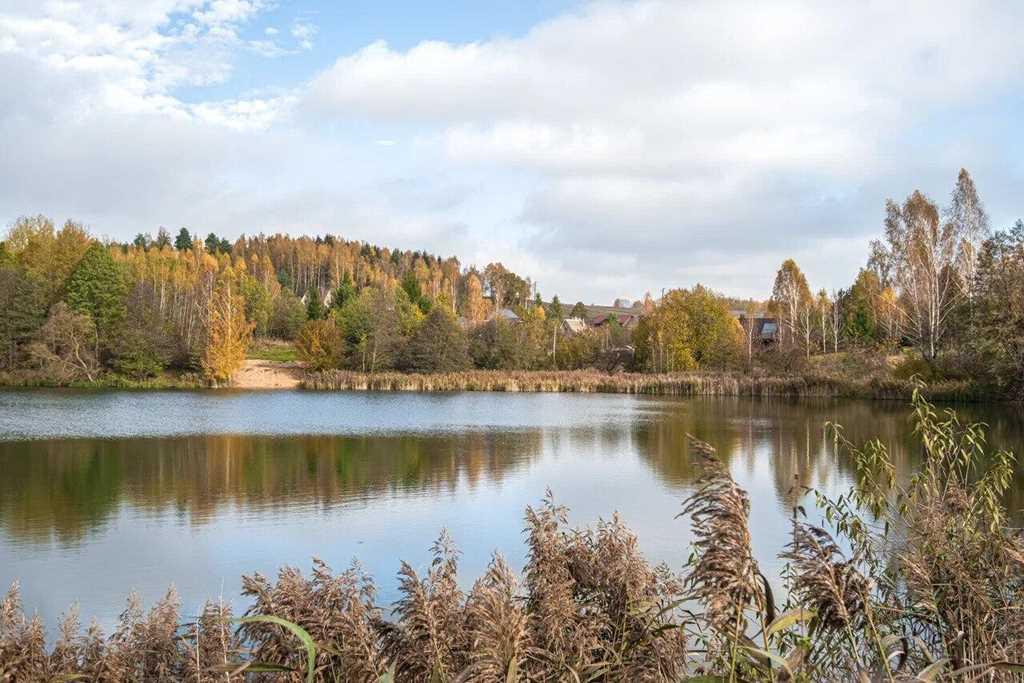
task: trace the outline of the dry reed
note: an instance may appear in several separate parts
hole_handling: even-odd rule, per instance
[[[633,373],[606,373],[594,370],[552,371],[519,371],[475,370],[459,372],[423,374],[392,372],[363,373],[341,370],[305,373],[302,383],[303,388],[314,390],[345,391],[395,391],[430,392],[475,391],[548,393],[607,393],[685,396],[801,397],[812,398],[851,397],[906,400],[912,396],[915,384],[909,380],[846,377],[815,373],[781,376],[735,372]],[[929,395],[938,399],[968,400],[973,397],[966,385],[949,384],[931,387]]]

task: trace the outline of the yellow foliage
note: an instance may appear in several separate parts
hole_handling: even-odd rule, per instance
[[[244,362],[254,325],[246,320],[244,299],[236,292],[231,276],[219,280],[211,291],[207,312],[207,332],[201,360],[203,374],[210,382],[223,383],[230,381],[232,375]]]

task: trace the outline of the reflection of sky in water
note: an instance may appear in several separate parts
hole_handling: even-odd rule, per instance
[[[195,614],[205,597],[237,599],[241,574],[257,571],[271,576],[285,563],[307,570],[314,554],[341,570],[356,556],[378,582],[384,604],[394,599],[399,558],[422,570],[429,564],[428,548],[442,527],[448,528],[463,552],[462,577],[467,588],[498,549],[519,569],[525,558],[522,534],[524,506],[538,503],[548,487],[570,510],[571,523],[588,523],[617,511],[636,534],[647,558],[679,569],[689,555],[689,521],[675,518],[697,475],[682,444],[688,432],[716,445],[739,484],[751,493],[751,535],[765,574],[774,579],[780,567],[775,557],[788,540],[789,519],[805,485],[836,494],[848,488],[852,471],[822,434],[825,420],[840,421],[855,440],[877,435],[891,445],[901,474],[915,468],[905,409],[897,404],[844,402],[804,403],[673,399],[599,395],[231,393],[104,393],[0,392],[0,583],[21,579],[25,604],[51,622],[77,598],[86,621],[94,615],[109,628],[133,588],[150,604],[173,582],[182,596],[184,614]],[[985,417],[994,424],[993,440],[1012,446],[1022,432],[1013,413],[991,410]],[[134,434],[160,438],[91,438]]]

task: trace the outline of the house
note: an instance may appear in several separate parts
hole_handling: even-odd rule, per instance
[[[509,322],[516,323],[521,322],[521,317],[509,308],[500,308],[490,317],[493,319],[500,319]]]
[[[779,335],[779,324],[776,318],[757,315],[748,316],[747,314],[742,313],[737,316],[738,321],[743,328],[745,334],[749,334],[753,340],[759,342],[764,346],[768,346],[778,341]]]
[[[562,320],[562,332],[567,336],[573,336],[587,331],[588,327],[586,320],[578,317],[571,317]]]
[[[634,329],[638,324],[640,319],[639,315],[631,313],[603,313],[594,317],[591,321],[591,326],[595,328],[601,328],[607,326],[614,318],[624,328],[628,330]]]

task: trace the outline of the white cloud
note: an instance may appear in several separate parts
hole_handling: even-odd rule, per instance
[[[1024,86],[1024,57],[1016,37],[1024,6],[982,1],[940,7],[925,2],[895,3],[600,1],[537,26],[522,37],[459,43],[425,41],[400,51],[380,40],[344,56],[305,82],[273,90],[247,80],[249,90],[228,97],[240,53],[279,57],[312,49],[319,27],[303,18],[278,28],[253,29],[249,22],[272,5],[271,0],[106,0],[90,3],[7,0],[0,9],[0,175],[0,216],[39,212],[82,218],[123,237],[162,223],[235,234],[259,230],[330,231],[383,243],[457,254],[467,263],[500,260],[539,280],[545,294],[599,301],[702,280],[731,292],[764,295],[779,260],[795,255],[816,287],[845,285],[863,258],[868,234],[878,229],[884,196],[903,196],[918,185],[942,199],[962,164],[973,172],[997,225],[1024,181],[1019,128],[997,99]],[[203,98],[202,88],[213,85],[220,94]]]
[[[304,50],[311,50],[313,47],[313,40],[318,31],[318,27],[310,22],[304,21],[296,21],[291,28],[291,34],[298,42],[300,48]]]
[[[177,88],[206,86],[223,83],[231,77],[239,27],[263,9],[266,3],[258,0],[113,0],[102,3],[26,3],[21,12],[0,10],[0,54],[15,55],[44,66],[47,74],[65,73],[76,87],[75,110],[79,113],[102,110],[120,111],[126,113],[161,112],[174,117],[189,116],[199,110],[181,102],[173,93]],[[273,50],[267,43],[252,46],[252,50]],[[243,106],[237,108],[244,119],[251,117]]]
[[[735,263],[741,254],[770,252],[773,260],[804,246],[875,231],[884,195],[909,192],[920,163],[905,156],[909,132],[939,112],[985,100],[1021,84],[1024,62],[1014,28],[1024,20],[1024,7],[995,2],[962,3],[938,10],[933,3],[693,2],[649,1],[597,3],[538,26],[521,38],[458,44],[428,41],[399,52],[381,40],[339,60],[314,80],[300,107],[306,115],[328,120],[362,118],[421,127],[446,163],[480,173],[520,174],[527,186],[518,220],[506,229],[520,231],[519,247],[530,254],[559,252],[559,264],[541,265],[541,281],[573,282],[560,274],[577,251],[581,269],[599,254],[643,256],[644,269],[669,278],[674,264],[700,250],[704,263]],[[984,155],[970,148],[960,164],[986,163]],[[941,169],[950,186],[958,166]],[[842,264],[850,272],[864,249]]]

